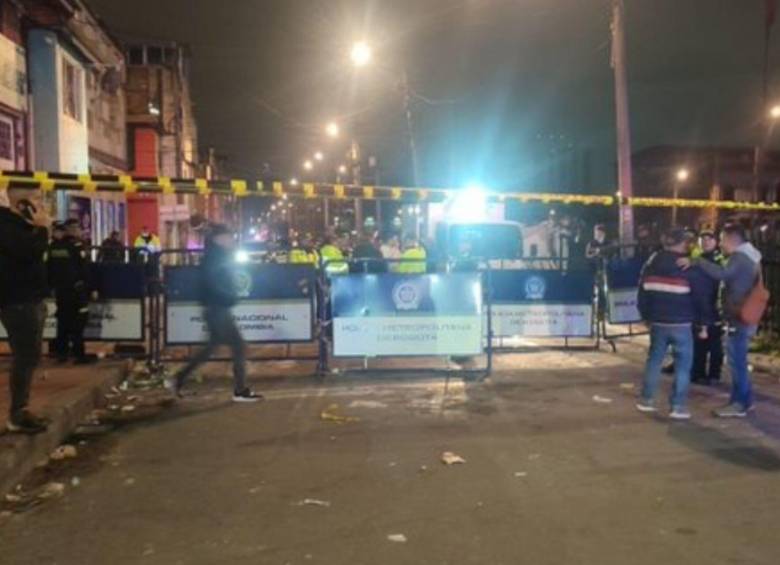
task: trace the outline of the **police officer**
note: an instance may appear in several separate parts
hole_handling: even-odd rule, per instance
[[[57,335],[54,345],[56,355],[59,362],[66,362],[71,352],[78,365],[93,362],[94,358],[88,357],[85,352],[83,335],[88,321],[88,307],[90,295],[90,279],[88,254],[82,239],[82,231],[78,220],[72,219],[65,222],[65,236],[59,240],[53,240],[49,248],[48,259],[49,283],[55,294],[56,305]]]

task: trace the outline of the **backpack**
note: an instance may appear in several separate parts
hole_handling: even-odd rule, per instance
[[[759,324],[768,305],[770,294],[764,284],[762,270],[759,262],[758,269],[758,280],[743,302],[738,313],[738,317],[741,322],[747,325],[754,326]]]

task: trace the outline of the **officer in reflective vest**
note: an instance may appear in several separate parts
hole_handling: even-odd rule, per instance
[[[426,271],[426,263],[427,255],[425,250],[414,237],[407,237],[404,242],[404,250],[401,256],[402,261],[398,266],[397,272],[404,274],[424,274]]]
[[[58,362],[65,362],[71,354],[79,365],[95,361],[85,354],[84,341],[84,332],[87,325],[89,314],[88,306],[91,292],[88,253],[83,244],[81,227],[78,220],[72,219],[65,222],[65,236],[58,240],[53,240],[49,247],[48,258],[48,271],[49,283],[54,292],[56,304],[57,334],[54,347]]]
[[[340,248],[336,246],[333,238],[328,237],[320,250],[320,255],[324,264],[325,270],[328,275],[338,275],[347,274],[349,270],[348,263],[344,259],[344,255]]]

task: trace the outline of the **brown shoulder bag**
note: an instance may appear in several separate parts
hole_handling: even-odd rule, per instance
[[[754,326],[759,324],[768,305],[770,294],[764,284],[761,266],[759,262],[758,267],[758,279],[755,285],[746,298],[739,311],[739,319],[743,324]]]

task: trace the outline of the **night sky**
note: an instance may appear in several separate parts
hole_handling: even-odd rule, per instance
[[[612,191],[615,183],[613,88],[609,40],[610,2],[603,0],[88,0],[116,33],[181,40],[193,49],[193,85],[201,148],[212,146],[228,158],[229,174],[255,178],[266,161],[280,179],[301,175],[300,163],[317,148],[332,155],[346,150],[329,145],[321,130],[334,116],[379,160],[382,184],[411,182],[398,76],[406,68],[413,90],[421,95],[413,110],[421,157],[422,183],[429,186],[461,186],[472,182],[495,188]],[[634,150],[659,144],[752,145],[760,130],[764,0],[626,0],[630,95]],[[353,40],[363,38],[374,44],[376,64],[370,70],[356,71],[349,66],[348,49]],[[551,153],[570,157],[564,176],[544,167]],[[771,61],[780,61],[780,28]]]

